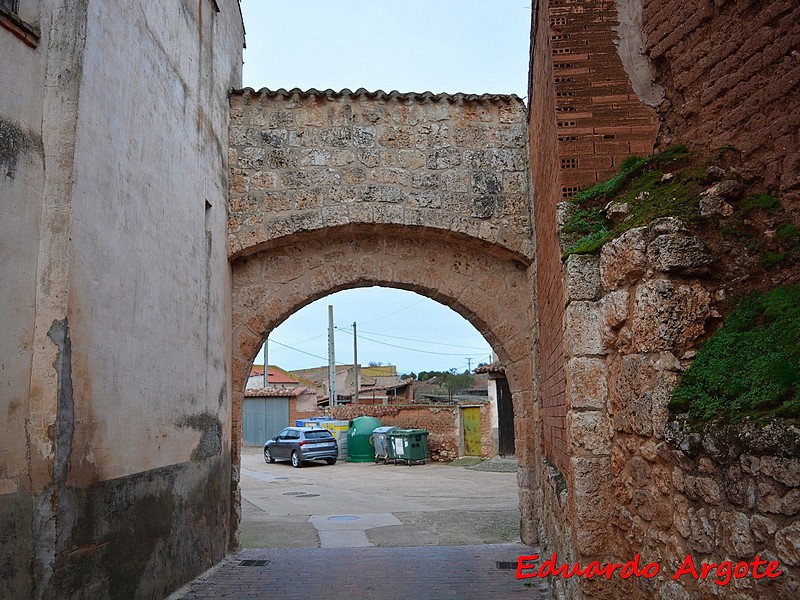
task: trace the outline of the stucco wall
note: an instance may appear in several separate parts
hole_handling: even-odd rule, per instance
[[[3,367],[19,367],[7,387],[21,403],[3,393],[1,408],[8,416],[14,451],[2,454],[5,464],[0,493],[20,489],[28,523],[14,527],[6,524],[20,513],[3,514],[3,542],[13,544],[20,564],[30,569],[27,581],[13,574],[5,598],[80,592],[93,597],[159,597],[221,558],[228,543],[230,450],[230,279],[226,248],[228,90],[240,84],[242,24],[236,0],[151,3],[41,1],[42,41],[37,49],[9,48],[18,61],[4,63],[0,116],[12,115],[19,125],[42,135],[38,152],[27,152],[17,163],[17,177],[3,177],[0,186],[12,186],[14,219],[2,221],[2,243],[13,242],[14,265],[3,273],[3,330],[17,329],[13,340],[2,342]],[[12,94],[10,66],[23,94]],[[1,29],[0,44],[14,43]]]
[[[35,310],[36,267],[39,248],[39,231],[42,208],[44,162],[41,133],[43,83],[47,38],[46,34],[34,48],[5,27],[0,27],[0,53],[4,65],[0,75],[0,216],[0,327],[3,333],[0,337],[0,421],[3,425],[3,433],[0,437],[0,556],[5,557],[0,566],[0,597],[28,597],[33,591],[33,577],[29,563],[32,552],[33,504],[31,499],[26,451],[26,421],[29,407],[28,394],[34,348],[33,337]],[[25,14],[33,26],[39,23],[39,14]]]

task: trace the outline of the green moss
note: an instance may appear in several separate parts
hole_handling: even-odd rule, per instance
[[[672,413],[688,412],[691,420],[698,425],[712,420],[737,421],[746,416],[762,418],[773,416],[800,418],[800,286],[780,287],[763,294],[753,294],[742,300],[717,333],[707,341],[673,393],[669,407]]]
[[[757,209],[765,209],[772,213],[780,207],[780,201],[776,198],[768,194],[756,193],[748,196],[742,200],[739,211],[744,215],[746,215],[751,211]]]
[[[794,245],[800,242],[800,228],[793,224],[789,223],[784,223],[777,227],[777,235],[779,239],[788,244]]]
[[[612,200],[618,203],[627,203],[631,209],[628,215],[621,223],[613,227],[599,208],[586,208],[580,211],[562,227],[562,233],[578,233],[584,236],[565,251],[564,255],[595,253],[608,241],[617,237],[631,228],[642,226],[659,217],[676,216],[690,222],[699,216],[699,200],[697,185],[704,175],[704,169],[690,168],[673,173],[671,178],[663,179],[668,167],[673,167],[686,160],[689,154],[685,145],[669,147],[661,153],[647,157],[629,157],[622,165],[619,173],[609,180],[582,192],[575,197],[574,201],[582,205],[591,201],[604,203]]]
[[[761,265],[766,269],[770,269],[775,267],[785,261],[787,257],[787,253],[774,253],[766,252],[761,256],[760,261]]]

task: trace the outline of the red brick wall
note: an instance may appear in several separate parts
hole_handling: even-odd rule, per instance
[[[567,199],[579,190],[609,178],[617,172],[621,162],[631,154],[646,155],[652,153],[658,129],[658,120],[655,110],[640,102],[634,91],[619,56],[614,41],[617,35],[613,28],[618,25],[617,2],[603,0],[550,0],[550,26],[553,57],[553,75],[559,148],[560,198]]]
[[[665,86],[669,103],[663,110],[664,128],[662,135],[665,142],[683,141],[702,150],[714,150],[731,143],[742,151],[745,162],[765,172],[765,184],[774,191],[791,191],[796,200],[800,194],[800,76],[800,4],[795,0],[699,0],[695,2],[680,0],[644,0],[643,25],[647,49],[654,64],[659,82]]]
[[[565,433],[566,408],[563,345],[563,326],[564,298],[559,247],[556,238],[555,205],[559,201],[558,154],[552,55],[547,4],[535,0],[533,8],[529,128],[531,157],[530,162],[533,185],[533,197],[537,260],[537,294],[539,329],[539,366],[540,376],[539,399],[542,409],[544,453],[565,473],[568,466]]]
[[[382,426],[396,426],[407,429],[425,429],[429,431],[428,440],[428,449],[432,460],[439,460],[450,461],[458,457],[458,443],[460,433],[456,426],[456,407],[449,407],[410,405],[391,405],[387,406],[371,405],[346,405],[332,408],[325,412],[337,419],[348,420],[361,415],[372,416],[380,419]]]
[[[533,9],[532,51],[529,124],[537,251],[537,295],[540,329],[540,397],[542,405],[544,450],[548,458],[566,473],[568,455],[565,427],[567,404],[565,393],[563,331],[564,299],[560,250],[556,238],[556,204],[575,195],[579,189],[588,187],[613,175],[627,155],[652,153],[658,129],[658,119],[654,110],[640,102],[635,94],[616,49],[617,4],[608,0],[550,0],[549,4],[535,1]]]

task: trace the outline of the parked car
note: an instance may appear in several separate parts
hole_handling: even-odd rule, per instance
[[[273,463],[277,459],[289,459],[293,467],[297,468],[302,467],[305,461],[323,459],[330,465],[336,464],[338,453],[338,444],[332,433],[326,429],[315,427],[287,427],[276,436],[264,443],[264,458],[266,463]]]

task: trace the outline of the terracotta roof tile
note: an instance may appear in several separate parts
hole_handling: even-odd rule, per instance
[[[303,98],[314,97],[319,98],[336,99],[347,96],[352,98],[365,97],[371,99],[387,100],[391,99],[421,101],[427,100],[438,102],[443,100],[453,103],[460,101],[481,103],[490,102],[498,103],[523,102],[521,98],[514,94],[491,94],[439,93],[435,94],[429,91],[418,93],[412,92],[404,93],[394,90],[388,93],[381,90],[371,92],[362,87],[354,91],[347,88],[337,91],[331,89],[321,90],[314,88],[303,90],[296,88],[289,90],[282,88],[274,91],[264,87],[257,91],[249,87],[241,89],[235,89],[231,92],[236,95],[257,94],[272,98],[280,96],[286,98],[297,95]]]

